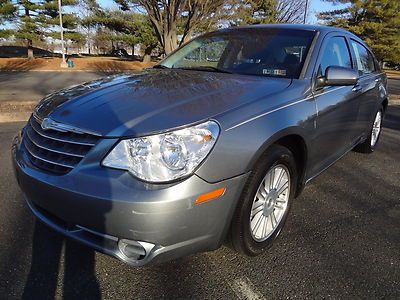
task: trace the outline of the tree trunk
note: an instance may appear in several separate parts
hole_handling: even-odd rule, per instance
[[[89,56],[91,53],[91,47],[90,32],[90,26],[88,26],[87,30],[86,41],[87,39],[88,51]]]
[[[146,47],[144,51],[144,54],[142,62],[144,63],[148,63],[151,62],[151,55],[152,51],[155,47],[152,45],[147,47]]]
[[[172,52],[178,47],[177,34],[176,28],[173,26],[170,30],[166,30],[164,33],[164,50],[166,55],[170,54]]]
[[[193,32],[192,34],[193,29],[190,29],[183,38],[180,44],[181,45],[185,44],[191,40],[192,36]]]
[[[150,63],[151,61],[151,55],[147,54],[144,54],[142,62],[145,63]]]
[[[27,42],[27,51],[28,59],[34,59],[33,46],[32,47],[33,43],[31,39],[28,39]]]
[[[135,45],[133,44],[131,45],[132,49],[132,54],[131,52],[132,60],[136,59],[135,58]]]
[[[33,43],[32,39],[27,39],[27,53],[29,61],[30,59],[34,59],[33,47]],[[28,8],[25,8],[25,16],[28,18],[30,18],[30,12]]]

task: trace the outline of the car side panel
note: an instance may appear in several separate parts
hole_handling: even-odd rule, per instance
[[[316,93],[315,98],[318,109],[318,116],[316,122],[317,127],[315,133],[312,139],[312,145],[310,157],[312,167],[310,173],[314,175],[319,173],[345,153],[354,143],[355,137],[360,134],[356,131],[357,125],[357,119],[359,103],[359,98],[352,90],[352,86],[341,86],[337,87],[328,87],[323,90]]]
[[[318,116],[316,122],[316,129],[315,134],[312,138],[312,146],[310,152],[310,163],[311,167],[309,171],[312,177],[318,174],[325,169],[339,158],[354,145],[355,141],[359,138],[361,132],[358,120],[358,113],[361,99],[359,92],[355,91],[352,86],[327,86],[320,88],[314,88],[314,94],[318,112]],[[334,32],[325,35],[323,42],[320,47],[319,54],[315,59],[314,69],[312,79],[316,81],[318,69],[325,51],[329,50],[327,47],[332,38],[341,38],[345,40],[346,36],[342,33]],[[351,58],[351,52],[347,41],[346,44],[349,56]]]
[[[358,115],[358,119],[359,131],[361,132],[362,138],[366,138],[369,133],[372,121],[379,106],[388,96],[387,87],[387,79],[385,73],[380,68],[374,55],[367,45],[359,38],[351,34],[347,34],[347,39],[350,46],[353,40],[361,44],[368,49],[374,58],[374,60],[376,71],[371,74],[362,75],[359,79],[357,85],[359,87],[360,103]],[[353,47],[349,46],[354,64],[354,69],[357,70],[357,59]]]
[[[379,85],[382,79],[378,74],[374,73],[367,76],[364,76],[359,79],[358,84],[361,88],[360,93],[360,104],[358,116],[359,124],[363,137],[367,137],[370,129],[372,120],[377,110],[378,104]]]
[[[290,89],[279,95],[274,98],[257,102],[242,108],[217,117],[216,119],[222,124],[221,133],[219,139],[210,155],[196,172],[197,175],[209,182],[216,182],[220,180],[242,174],[250,170],[254,165],[254,163],[266,148],[280,138],[287,135],[294,134],[301,136],[307,145],[309,142],[309,138],[314,130],[314,122],[316,115],[316,107],[312,95],[308,94],[308,80],[294,82]],[[293,99],[289,101],[286,99]]]

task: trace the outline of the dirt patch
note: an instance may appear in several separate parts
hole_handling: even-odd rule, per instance
[[[39,71],[91,71],[103,73],[114,73],[135,70],[140,70],[144,68],[151,67],[155,63],[143,63],[139,61],[133,61],[110,57],[81,57],[77,58],[70,58],[74,65],[74,67],[65,69],[60,67],[61,59],[59,58],[38,58],[30,60],[23,58],[0,58],[0,71],[30,71],[34,70]]]
[[[83,70],[94,71],[102,73],[115,73],[132,70],[139,70],[150,67],[154,64],[150,63],[144,63],[136,61],[115,60],[105,59],[97,59],[99,60],[91,59],[75,59],[74,62],[79,69]]]
[[[5,58],[0,58],[0,71],[27,71],[40,68],[45,64],[45,61],[42,59],[29,60],[25,59],[15,58],[11,59]]]

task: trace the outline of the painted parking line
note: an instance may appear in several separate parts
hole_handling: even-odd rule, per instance
[[[228,282],[230,287],[239,299],[248,300],[259,300],[266,299],[261,292],[257,290],[257,289],[251,282],[247,277],[240,277],[242,278],[235,279],[231,282]]]

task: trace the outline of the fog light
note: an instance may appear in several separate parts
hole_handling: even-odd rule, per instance
[[[144,258],[146,255],[146,251],[144,247],[139,243],[135,241],[125,240],[120,240],[118,243],[119,251],[120,249],[121,253],[129,259],[138,260]]]

